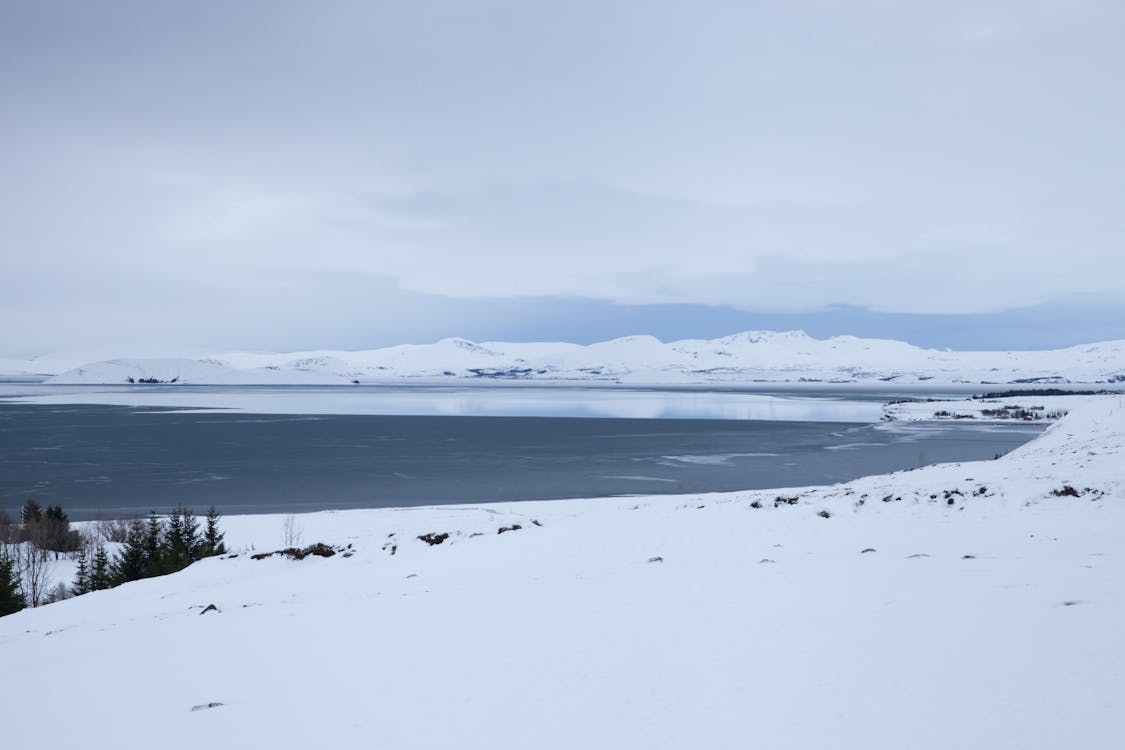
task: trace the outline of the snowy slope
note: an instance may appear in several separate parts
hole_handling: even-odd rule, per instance
[[[561,343],[475,343],[462,339],[446,339],[430,345],[407,345],[364,351],[316,351],[281,354],[257,353],[217,353],[209,356],[174,359],[126,358],[88,363],[62,371],[48,369],[58,358],[9,363],[10,370],[57,373],[49,382],[104,384],[125,382],[127,376],[192,383],[318,383],[505,380],[588,381],[661,384],[764,382],[918,382],[959,383],[1064,382],[1087,383],[1125,382],[1125,341],[1105,342],[1052,351],[958,352],[923,349],[902,342],[844,336],[819,341],[799,331],[782,333],[750,332],[713,340],[688,340],[665,343],[650,336],[635,336],[584,346]]]
[[[352,545],[352,557],[252,560],[248,554],[204,561],[177,575],[143,581],[0,619],[0,702],[11,717],[4,740],[12,747],[103,746],[142,748],[358,746],[397,748],[862,748],[866,750],[976,748],[1119,749],[1125,697],[1125,588],[1125,398],[1109,397],[1078,406],[1036,440],[996,461],[936,466],[829,487],[711,495],[321,513],[296,518],[302,541]],[[271,550],[283,545],[283,519],[275,515],[225,519],[235,549]],[[431,531],[451,535],[435,547],[416,538]],[[60,675],[82,676],[61,686]]]

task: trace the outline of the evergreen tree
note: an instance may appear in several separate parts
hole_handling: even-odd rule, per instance
[[[49,505],[42,515],[40,539],[44,549],[60,552],[76,551],[81,544],[81,539],[78,533],[70,529],[69,517],[60,505]]]
[[[200,547],[199,524],[191,510],[179,504],[171,513],[164,533],[163,550],[165,572],[174,572],[186,567],[196,560]]]
[[[151,511],[144,532],[143,542],[145,577],[161,575],[165,572],[161,552],[162,538],[164,534],[162,525],[155,511]]]
[[[0,616],[11,614],[25,608],[26,604],[25,598],[19,589],[20,582],[15,570],[14,561],[0,550]]]
[[[26,526],[35,525],[41,522],[43,515],[41,507],[34,499],[29,497],[21,511],[21,522]]]
[[[110,579],[110,562],[109,557],[104,545],[99,544],[93,558],[89,574],[89,587],[91,591],[103,590],[111,587],[112,583]]]
[[[90,575],[88,555],[87,549],[83,548],[78,558],[77,565],[77,570],[75,580],[72,586],[72,591],[75,596],[81,595],[87,593],[91,590],[90,583]]]
[[[207,512],[205,528],[201,545],[202,549],[201,557],[224,554],[226,550],[224,542],[225,534],[220,531],[218,523],[220,515],[213,504]]]
[[[110,568],[110,579],[113,585],[117,585],[146,577],[148,574],[146,540],[147,536],[145,523],[140,518],[135,518],[130,523],[126,535],[125,546],[115,557]]]

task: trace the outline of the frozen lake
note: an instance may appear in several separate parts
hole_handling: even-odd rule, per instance
[[[878,423],[882,402],[897,394],[885,391],[748,393],[727,391],[555,388],[328,388],[54,387],[5,384],[0,393],[0,506],[12,510],[31,494],[44,503],[61,502],[74,519],[162,511],[180,501],[200,509],[213,503],[226,513],[302,511],[324,509],[731,490],[830,483],[930,463],[991,458],[1038,435],[1038,427]]]

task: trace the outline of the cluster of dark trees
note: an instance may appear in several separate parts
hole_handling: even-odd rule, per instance
[[[57,505],[43,509],[32,499],[22,508],[18,524],[0,511],[0,616],[42,603],[113,587],[130,581],[176,572],[203,558],[225,552],[224,535],[219,526],[219,514],[213,506],[202,519],[196,517],[191,509],[181,505],[163,518],[152,512],[147,519],[135,518],[128,522],[115,522],[94,533],[84,535],[72,529],[66,513]],[[46,562],[52,553],[57,558],[61,554],[77,556],[78,570],[73,586],[60,585],[54,593],[45,591],[49,573],[45,573]],[[121,547],[112,555],[106,547],[107,539],[121,543]],[[114,530],[107,537],[106,528]]]
[[[30,542],[39,549],[56,553],[75,552],[82,546],[82,537],[78,532],[71,529],[68,515],[60,505],[48,505],[45,510],[33,499],[29,499],[20,511],[20,524],[13,524],[7,517],[0,519],[0,523],[4,528],[0,542],[15,543]]]
[[[202,558],[225,553],[224,535],[219,528],[219,513],[212,506],[205,517],[203,527],[190,509],[180,504],[165,520],[152,513],[147,520],[136,518],[129,523],[125,536],[123,548],[111,558],[102,543],[91,549],[82,550],[78,559],[78,570],[72,589],[75,595],[113,587],[127,582],[177,572]]]
[[[15,563],[14,559],[5,554],[0,554],[0,617],[24,609],[26,605],[26,599],[21,590],[19,578],[15,569]]]

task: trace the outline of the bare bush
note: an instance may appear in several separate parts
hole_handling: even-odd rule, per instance
[[[52,580],[55,562],[49,551],[41,549],[31,542],[23,542],[15,544],[5,545],[5,556],[13,561],[16,574],[20,582],[20,589],[29,607],[35,607],[45,603]]]
[[[302,529],[294,514],[289,514],[285,516],[283,523],[283,531],[284,545],[287,547],[296,547],[300,545],[302,534]]]
[[[123,519],[101,519],[95,522],[94,526],[103,543],[126,543],[128,536],[130,521]]]

